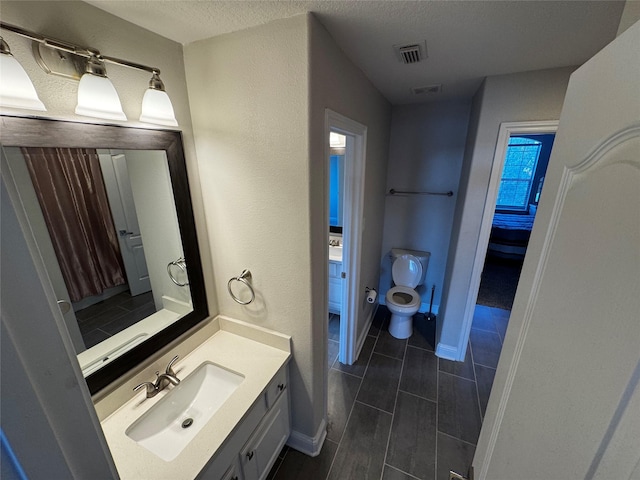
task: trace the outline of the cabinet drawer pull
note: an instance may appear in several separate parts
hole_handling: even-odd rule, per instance
[[[281,393],[285,388],[285,384],[281,383],[282,384],[278,384],[278,389]]]
[[[254,451],[251,451],[246,454],[248,459],[250,460],[252,459],[254,455]]]

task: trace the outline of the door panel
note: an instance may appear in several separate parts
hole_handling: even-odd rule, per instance
[[[512,312],[504,346],[473,464],[478,478],[518,478],[537,479],[560,478],[631,478],[640,458],[640,386],[640,224],[640,64],[638,60],[639,22],[574,73],[570,82],[538,212]]]
[[[128,172],[125,155],[121,153],[99,153],[100,161],[113,218],[116,229],[119,233],[119,243],[131,295],[135,296],[151,290],[151,285],[135,206],[134,199]]]

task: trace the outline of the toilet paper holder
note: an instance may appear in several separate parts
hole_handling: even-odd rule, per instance
[[[373,304],[376,300],[378,294],[375,288],[367,287],[365,287],[366,299],[368,303]]]

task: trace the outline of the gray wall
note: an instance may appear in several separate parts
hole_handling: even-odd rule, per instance
[[[185,47],[185,60],[196,147],[215,271],[220,313],[251,322],[292,336],[294,357],[290,371],[294,429],[309,435],[318,424],[314,422],[322,408],[322,396],[316,392],[318,367],[314,367],[311,302],[311,264],[310,257],[308,129],[309,65],[307,19],[303,15],[193,43]],[[251,270],[256,301],[246,307],[235,303],[227,292],[227,279],[239,274],[245,267]]]
[[[625,4],[625,6],[621,16],[619,27],[617,32],[617,36],[621,35],[625,31],[632,25],[640,20],[640,1],[634,0],[628,0]]]
[[[352,64],[318,20],[312,14],[310,18],[311,60],[310,91],[311,95],[310,136],[311,222],[312,227],[311,242],[312,251],[314,296],[314,325],[320,334],[327,320],[326,297],[320,297],[321,285],[326,285],[326,250],[328,217],[326,211],[328,204],[328,176],[324,132],[325,110],[330,109],[367,127],[367,138],[364,177],[364,202],[363,206],[360,283],[357,298],[358,312],[356,320],[357,339],[366,337],[367,320],[373,313],[374,306],[366,302],[366,287],[377,288],[380,274],[378,260],[380,256],[384,217],[384,194],[389,146],[391,106],[369,81],[362,72]]]
[[[474,98],[455,214],[451,240],[447,262],[444,288],[437,339],[439,352],[447,352],[447,356],[457,355],[461,359],[466,349],[467,335],[462,326],[480,228],[499,128],[502,122],[509,122],[559,119],[560,113],[570,74],[575,67],[562,68],[489,77],[484,82]]]
[[[326,292],[327,250],[327,183],[324,153],[324,114],[327,107],[370,127],[365,184],[365,209],[367,241],[363,243],[362,284],[377,284],[382,226],[382,203],[388,146],[389,106],[359,70],[355,68],[313,16],[302,15],[191,44],[185,47],[185,61],[207,221],[212,248],[220,312],[291,335],[293,339],[294,357],[291,367],[292,418],[294,432],[308,438],[315,438],[324,415],[324,373],[326,350],[324,341],[327,318]],[[244,268],[251,269],[257,299],[245,308],[233,302],[226,290],[226,281]],[[363,285],[361,315],[357,320],[361,326],[372,307],[365,303]]]
[[[414,105],[395,106],[392,112],[391,135],[386,185],[386,193],[392,188],[396,190],[445,192],[450,190],[454,192],[454,197],[438,196],[386,196],[384,208],[385,223],[381,259],[380,295],[384,297],[392,282],[388,252],[395,247],[431,252],[422,299],[425,309],[430,299],[430,287],[435,284],[434,313],[438,312],[444,280],[446,263],[456,201],[470,111],[470,101],[449,101],[444,102]]]

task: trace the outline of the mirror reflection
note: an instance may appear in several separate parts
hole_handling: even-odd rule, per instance
[[[331,233],[342,233],[343,220],[344,186],[344,173],[346,140],[346,136],[334,132],[330,132],[330,149],[329,192],[329,224]]]
[[[41,254],[85,376],[89,375],[193,310],[186,265],[166,153],[161,150],[119,150],[76,148],[6,147],[4,151],[8,166],[35,241]]]

